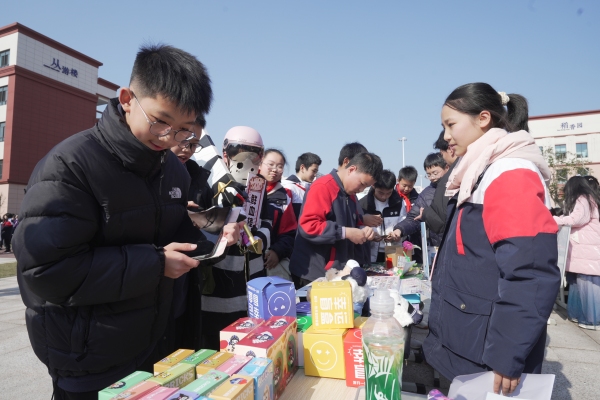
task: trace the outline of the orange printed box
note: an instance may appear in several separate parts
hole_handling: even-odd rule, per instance
[[[349,330],[343,341],[346,373],[346,385],[349,387],[357,387],[365,385],[365,373],[363,353],[362,342],[362,329],[354,328]]]

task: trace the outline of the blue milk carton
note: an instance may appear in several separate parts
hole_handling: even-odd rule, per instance
[[[248,305],[248,316],[251,318],[259,318],[267,320],[273,316],[287,316],[296,318],[296,297],[294,283],[275,276],[256,278],[247,283]]]
[[[267,358],[260,358],[258,357],[253,359],[240,370],[238,374],[254,378],[254,399],[258,399],[273,400],[273,364],[271,360]]]

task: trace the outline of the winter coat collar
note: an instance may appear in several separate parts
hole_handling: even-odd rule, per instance
[[[367,213],[373,213],[376,211],[374,191],[374,187],[371,187],[367,195]],[[403,200],[396,190],[393,190],[391,195],[388,200],[388,207],[393,207],[401,204]]]
[[[118,100],[118,98],[111,99],[97,125],[97,134],[103,146],[112,154],[119,159],[124,167],[143,177],[147,177],[152,175],[160,169],[161,159],[167,156],[167,150],[158,152],[150,149],[135,137],[127,124]]]

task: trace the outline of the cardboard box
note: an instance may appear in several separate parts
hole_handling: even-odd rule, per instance
[[[304,347],[305,375],[310,376],[324,377],[342,379],[346,378],[344,351],[343,340],[349,330],[343,329],[316,330],[314,324],[304,333]]]
[[[192,354],[181,361],[180,363],[185,364],[190,364],[196,366],[200,363],[216,353],[216,350],[202,349]]]
[[[354,328],[349,330],[343,341],[346,373],[346,386],[351,387],[357,387],[365,385],[365,372],[362,343],[362,331],[358,328]]]
[[[272,327],[274,329],[283,329],[285,333],[283,337],[284,359],[284,379],[287,386],[298,369],[298,344],[297,322],[296,318],[288,317],[272,317],[264,323],[266,328]]]
[[[259,326],[264,323],[264,320],[256,318],[247,318],[241,318],[225,328],[220,333],[220,350],[234,353],[235,345],[242,339]]]
[[[369,318],[369,317],[356,316],[354,320],[354,327],[352,328],[362,328],[362,326],[366,323]]]
[[[349,282],[345,281],[333,281],[329,282],[313,282],[311,293],[311,313],[314,329],[333,329],[352,328],[354,319],[352,296],[352,290]]]
[[[144,371],[137,371],[133,373],[102,390],[98,394],[98,400],[109,400],[118,394],[130,388],[138,383],[143,381],[153,376],[152,374]]]
[[[158,362],[154,364],[154,375],[158,375],[160,373],[165,371],[171,367],[178,363],[187,357],[194,353],[194,350],[184,349],[180,349],[175,352],[164,358]]]
[[[180,389],[176,388],[162,387],[158,387],[146,395],[145,395],[139,400],[164,400],[168,399],[168,397],[178,391]]]
[[[247,364],[252,358],[247,356],[234,355],[234,356],[218,367],[216,369],[222,372],[224,372],[231,376],[235,374]]]
[[[266,358],[258,358],[254,358],[239,371],[239,375],[251,377],[254,379],[254,399],[263,400],[274,400],[273,385],[273,365],[272,361]]]
[[[167,398],[166,400],[183,400],[181,399],[190,400],[196,400],[200,399],[200,395],[196,393],[188,391],[181,389],[183,390],[179,390],[172,395]],[[207,398],[205,397],[201,397],[205,399]]]
[[[148,381],[155,382],[164,387],[173,388],[181,388],[195,380],[195,367],[191,364],[178,364],[155,376],[148,379]]]
[[[228,360],[233,357],[233,353],[223,352],[218,352],[216,353],[200,363],[196,367],[196,373],[198,378],[205,374],[211,370],[215,369],[224,363]]]
[[[240,375],[234,375],[225,381],[209,395],[209,399],[220,400],[252,400],[254,397],[254,378]]]
[[[267,277],[256,278],[247,282],[248,306],[248,316],[252,318],[261,318],[266,320],[273,316],[281,316],[296,317],[296,294],[293,282],[275,276]]]
[[[297,351],[298,357],[298,367],[304,367],[304,355],[303,338],[304,334],[309,327],[312,326],[312,317],[308,315],[307,316],[299,317],[297,320],[297,335],[298,340],[297,344],[298,352]]]
[[[188,385],[182,388],[182,390],[196,393],[201,396],[205,396],[212,392],[216,388],[230,376],[220,371],[214,369],[209,371],[205,374]],[[229,354],[228,352],[223,354]]]
[[[119,400],[123,399],[132,400],[139,400],[146,394],[150,392],[159,387],[158,383],[146,381],[143,381],[123,391],[112,398],[111,400]]]

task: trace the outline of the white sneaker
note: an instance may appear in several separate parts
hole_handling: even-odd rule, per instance
[[[599,330],[599,326],[595,325],[584,324],[582,323],[578,323],[578,326],[585,329],[592,330]]]

